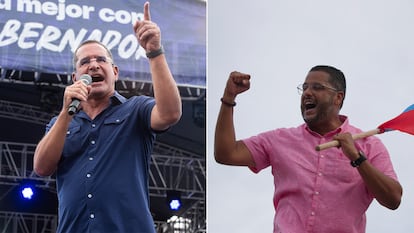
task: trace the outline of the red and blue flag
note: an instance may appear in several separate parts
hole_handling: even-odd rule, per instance
[[[405,109],[401,114],[394,118],[388,121],[381,124],[375,129],[368,131],[352,135],[352,138],[355,140],[360,139],[371,136],[376,134],[380,134],[386,132],[396,130],[410,134],[414,135],[414,104]],[[335,140],[319,145],[314,148],[318,151],[333,147],[339,146],[339,142],[336,140]]]
[[[380,133],[387,132],[387,131],[396,130],[410,134],[414,134],[414,104],[404,110],[401,114],[394,118],[378,126],[378,129],[380,129]]]

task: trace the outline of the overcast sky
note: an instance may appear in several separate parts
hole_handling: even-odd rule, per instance
[[[332,65],[342,70],[347,78],[347,95],[341,113],[350,117],[350,123],[364,130],[374,129],[380,124],[396,116],[414,102],[414,26],[414,2],[409,0],[364,0],[331,1],[327,0],[299,1],[295,0],[283,1],[276,0],[246,1],[217,0],[208,2],[208,70],[207,74],[208,102],[208,135],[207,139],[208,185],[208,231],[214,233],[259,233],[272,232],[274,211],[272,203],[273,188],[273,178],[269,168],[256,175],[244,167],[232,167],[217,164],[213,158],[214,129],[222,95],[229,73],[234,70],[251,74],[251,89],[236,98],[235,117],[236,135],[239,140],[273,128],[296,126],[303,123],[299,110],[300,99],[295,86],[303,82],[308,71],[312,66],[320,64]],[[374,200],[367,213],[367,233],[411,232],[414,228],[413,214],[414,208],[414,183],[413,154],[414,136],[399,132],[389,132],[378,136],[389,150],[396,171],[404,190],[402,202],[398,210],[392,211],[381,206]]]

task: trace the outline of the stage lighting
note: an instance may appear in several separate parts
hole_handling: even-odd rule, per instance
[[[180,217],[179,217],[175,215],[168,219],[166,223],[164,223],[161,227],[161,233],[168,233],[172,232],[177,233],[183,233],[194,232],[192,228],[191,219]]]
[[[181,198],[181,194],[179,191],[173,190],[168,190],[167,193],[167,203],[170,210],[176,211],[180,209],[182,205]]]
[[[171,210],[179,210],[181,206],[181,201],[177,199],[174,199],[170,201],[169,205]]]
[[[21,189],[21,195],[24,199],[29,200],[31,200],[33,198],[34,194],[34,189],[32,187],[28,186],[22,186]]]

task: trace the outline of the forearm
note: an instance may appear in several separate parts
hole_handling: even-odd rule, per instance
[[[35,173],[41,176],[47,176],[51,175],[55,172],[56,168],[61,156],[63,149],[67,131],[71,118],[66,112],[62,111],[57,119],[55,123],[50,130],[42,139],[38,144],[35,151],[34,158],[34,169]]]
[[[163,54],[151,59],[150,60],[150,67],[152,76],[154,95],[156,102],[156,107],[158,112],[161,119],[165,124],[170,125],[174,124],[180,119],[182,112],[182,105],[179,91],[176,83],[173,77],[169,68],[164,54]]]
[[[390,209],[397,209],[400,204],[401,200],[402,192],[402,188],[400,184],[395,180],[387,176],[374,167],[369,161],[364,161],[358,168],[358,170],[369,190],[375,197],[380,204]]]
[[[233,119],[233,108],[225,105],[222,105],[219,113],[216,125],[215,133],[214,148],[214,153],[216,161],[220,163],[228,164],[227,159],[231,152],[231,148],[235,146],[235,133]]]
[[[236,104],[235,101],[236,96],[250,88],[250,75],[234,71],[231,73],[227,82],[223,96],[220,111],[218,115],[215,132],[214,151],[216,161],[223,164],[241,166],[255,166],[254,160],[247,146],[240,140],[236,140],[233,116],[233,109]]]

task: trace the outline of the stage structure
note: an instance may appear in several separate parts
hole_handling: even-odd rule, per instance
[[[56,212],[57,202],[55,198],[56,190],[55,177],[39,177],[34,174],[32,168],[33,156],[36,145],[13,142],[0,142],[0,185],[2,206],[0,212],[0,232],[52,232],[56,230],[57,219]],[[175,215],[189,220],[189,225],[186,232],[195,232],[205,229],[205,160],[199,156],[158,142],[152,156],[150,175],[150,189],[151,209],[157,224],[157,228],[161,229],[169,224],[168,219]],[[32,182],[35,195],[43,195],[37,203],[23,204],[27,206],[20,206],[18,202],[24,202],[15,197],[19,188],[25,182]],[[166,205],[166,194],[167,190],[177,190],[181,192],[181,198],[183,202],[183,210],[178,212],[170,211]]]
[[[115,63],[120,67],[120,76],[116,86],[117,91],[127,97],[135,95],[153,95],[148,62],[144,51],[136,41],[131,25],[137,19],[142,19],[144,0],[131,1],[121,0],[114,4],[112,0],[68,1],[55,0],[43,1],[5,0],[0,2],[0,216],[0,232],[39,232],[54,233],[57,225],[57,205],[55,177],[39,177],[33,173],[33,156],[36,144],[44,134],[45,126],[60,109],[65,86],[71,84],[72,60],[73,51],[81,41],[88,39],[99,40],[110,48],[113,53]],[[151,18],[160,26],[167,59],[174,77],[178,84],[183,103],[183,116],[179,123],[165,133],[157,136],[150,166],[150,193],[151,209],[158,233],[187,233],[206,232],[206,147],[205,142],[206,86],[206,2],[197,0],[159,0],[150,2]],[[180,210],[170,210],[166,204],[167,193],[179,193],[182,204]],[[19,194],[21,186],[31,184],[34,197],[30,200],[21,201]]]

